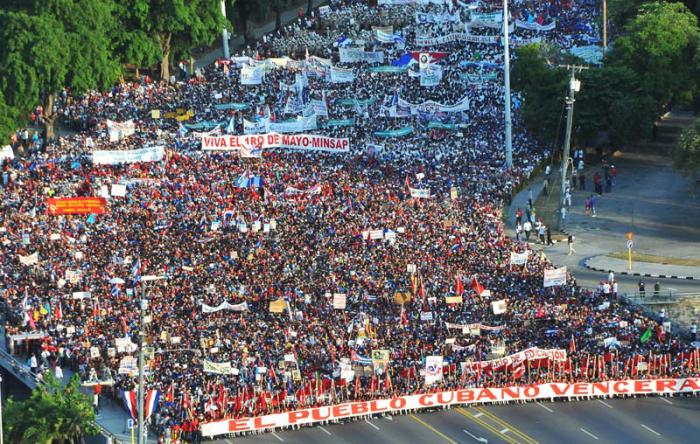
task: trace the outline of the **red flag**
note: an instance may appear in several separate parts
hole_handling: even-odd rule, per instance
[[[54,316],[57,320],[61,320],[62,318],[62,309],[61,302],[60,299],[54,309]]]
[[[484,287],[479,283],[476,277],[477,276],[473,277],[471,284],[471,288],[479,295],[484,292]]]
[[[424,283],[422,277],[420,279],[419,295],[423,300],[425,297],[425,290]]]
[[[406,188],[410,190],[411,186],[410,185],[409,176],[407,175],[405,180],[405,184]]]
[[[576,346],[573,333],[572,332],[569,348],[570,353],[575,353],[576,351]]]
[[[455,293],[458,295],[462,295],[462,294],[464,291],[464,287],[462,281],[460,277],[457,277],[456,282],[456,286]]]
[[[166,398],[166,402],[174,402],[174,381],[170,384]]]

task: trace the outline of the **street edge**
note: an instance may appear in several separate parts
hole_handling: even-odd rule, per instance
[[[695,277],[691,276],[681,276],[671,275],[642,273],[638,273],[623,271],[622,272],[608,269],[604,269],[596,267],[591,266],[588,264],[588,260],[584,261],[584,266],[588,269],[595,271],[603,272],[607,273],[612,272],[619,274],[631,276],[646,277],[661,278],[670,279],[691,280],[695,280]]]

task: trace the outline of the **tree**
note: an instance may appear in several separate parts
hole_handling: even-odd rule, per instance
[[[154,46],[158,48],[157,54],[160,61],[160,71],[161,79],[167,80],[170,76],[171,59],[175,56],[189,56],[193,48],[200,45],[209,45],[219,36],[224,23],[219,1],[214,0],[124,0],[120,9],[120,20],[129,31],[129,34],[139,39],[132,45],[126,45],[131,60],[149,62],[157,55]]]
[[[692,60],[697,50],[700,39],[700,31],[698,27],[698,19],[681,3],[655,3],[640,5],[637,16],[627,23],[624,34],[616,40],[613,49],[605,59],[607,65],[628,67],[638,74],[648,95],[654,98],[659,107],[690,98],[697,92],[699,79],[692,75],[692,66],[688,61]]]
[[[585,70],[578,75],[582,85],[581,90],[576,97],[575,115],[576,123],[579,129],[578,135],[581,140],[594,140],[599,131],[608,131],[612,144],[619,145],[628,144],[648,136],[656,115],[656,105],[652,97],[646,94],[641,78],[632,69],[622,66],[605,66],[600,68]]]
[[[697,174],[700,173],[700,118],[694,120],[692,125],[684,130],[681,134],[680,138],[675,148],[673,157],[674,167],[676,169],[685,175],[697,180],[695,181],[697,187],[698,179]]]
[[[22,2],[10,1],[8,10],[0,12],[0,38],[4,42],[0,47],[0,89],[5,95],[7,104],[15,108],[20,115],[26,114],[39,103],[43,105],[48,137],[52,137],[54,121],[53,105],[58,92],[67,86],[76,96],[92,89],[107,89],[121,76],[121,64],[114,60],[112,38],[116,25],[112,14],[114,3],[110,0],[27,0]]]
[[[543,48],[538,45],[529,45],[516,49],[517,55],[512,74],[513,88],[522,92],[524,96],[523,118],[527,127],[539,138],[545,142],[554,143],[557,138],[557,131],[564,108],[564,99],[567,89],[567,76],[565,71],[550,66],[540,52]]]
[[[36,386],[28,400],[16,402],[12,399],[8,399],[4,408],[3,424],[6,438],[10,443],[27,443],[68,444],[77,443],[84,436],[99,433],[95,423],[95,415],[88,396],[80,391],[79,379],[75,375],[68,384],[64,386],[49,372],[43,385]]]
[[[6,103],[2,92],[0,89],[0,146],[7,144],[8,140],[11,135],[17,128],[18,117],[17,110]]]
[[[287,5],[287,0],[269,0],[270,8],[274,11],[275,15],[275,29],[280,30],[282,26],[282,14],[285,10]]]
[[[241,24],[243,24],[244,30],[243,34],[246,44],[249,44],[252,40],[252,35],[250,31],[250,25],[251,21],[264,19],[271,9],[271,1],[249,0],[236,0],[235,5],[235,10]],[[281,23],[281,16],[280,18],[280,25]],[[274,2],[277,0],[271,0]]]

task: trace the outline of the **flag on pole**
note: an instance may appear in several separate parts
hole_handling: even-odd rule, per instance
[[[644,332],[640,338],[640,342],[643,343],[645,343],[649,341],[652,335],[652,331],[651,326],[648,326],[646,331]]]
[[[471,285],[472,289],[479,295],[481,295],[484,291],[484,287],[480,284],[475,276],[472,280]]]
[[[132,273],[134,284],[138,283],[140,281],[141,277],[141,269],[140,258],[137,258],[132,269]]]
[[[458,295],[462,295],[462,294],[464,291],[464,286],[460,277],[457,277],[456,282],[456,286],[455,293]]]
[[[576,351],[576,346],[573,333],[572,333],[569,347],[570,351],[570,353],[575,353]]]
[[[136,391],[122,391],[121,393],[124,404],[127,411],[133,419],[137,419],[138,414],[137,409],[138,408],[137,395]]]

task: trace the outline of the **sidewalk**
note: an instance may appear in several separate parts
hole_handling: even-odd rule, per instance
[[[660,264],[645,262],[633,262],[631,271],[628,271],[628,262],[625,260],[613,258],[603,255],[588,258],[584,263],[586,268],[597,271],[608,272],[612,271],[617,274],[661,278],[685,279],[689,280],[700,279],[700,267]]]
[[[221,45],[221,34],[219,33],[216,48],[195,56],[195,68],[204,67],[223,57],[223,48]],[[254,40],[260,39],[264,35],[275,30],[276,24],[274,18],[272,21],[262,24],[253,24],[254,27],[251,32]],[[240,49],[245,47],[245,40],[243,34],[234,34],[230,36],[229,43],[230,54],[233,55]],[[284,27],[298,18],[298,8],[296,5],[294,8],[283,11],[281,18],[281,23]],[[312,0],[313,8],[315,9],[330,2],[327,0]],[[301,7],[304,13],[306,13],[307,2],[305,1]],[[228,11],[228,15],[232,14],[232,11]]]

